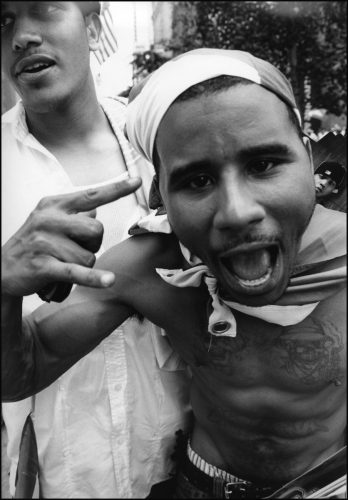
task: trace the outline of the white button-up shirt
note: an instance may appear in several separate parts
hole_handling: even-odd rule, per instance
[[[45,498],[142,498],[147,496],[152,485],[169,478],[176,465],[169,457],[174,450],[177,429],[187,430],[190,420],[189,389],[190,375],[187,367],[172,349],[164,332],[146,320],[141,324],[133,318],[126,322],[50,386],[35,396],[35,412],[34,423],[38,446],[40,469],[40,495]],[[70,179],[56,158],[29,133],[25,118],[25,111],[21,102],[2,117],[2,238],[3,244],[17,231],[42,197],[76,191]],[[129,215],[134,210],[134,217],[117,228],[119,234],[148,212],[147,197],[153,173],[152,167],[135,153],[123,135],[126,107],[123,98],[105,98],[99,101],[112,126],[121,148],[125,161],[125,175],[142,176],[144,188],[138,190],[135,195],[116,201],[114,206],[107,206],[105,214],[96,215],[105,225],[105,241],[113,242],[115,228],[109,225],[111,209],[120,220],[120,209]],[[3,404],[3,415],[9,436],[8,453],[12,463],[10,482],[13,495],[21,431],[32,406],[32,397],[19,402]],[[24,314],[28,314],[43,302],[36,295],[24,298]]]

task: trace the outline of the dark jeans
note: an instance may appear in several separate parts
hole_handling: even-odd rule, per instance
[[[158,483],[153,486],[152,487],[150,493],[147,498],[151,499],[152,498],[169,499],[174,498],[174,494],[176,485],[176,478],[172,478],[172,479]]]
[[[178,475],[175,493],[173,498],[178,499],[208,499],[212,497],[208,494],[200,490],[195,486],[191,483],[189,481],[184,474],[180,471]]]

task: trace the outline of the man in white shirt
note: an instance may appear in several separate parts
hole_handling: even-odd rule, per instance
[[[2,182],[2,234],[3,244],[18,230],[41,198],[74,191],[139,175],[140,164],[143,186],[135,194],[99,208],[96,216],[104,225],[103,251],[122,240],[132,222],[149,213],[147,201],[153,170],[131,147],[124,137],[125,100],[121,98],[106,98],[98,102],[89,65],[89,51],[98,49],[100,26],[98,2],[2,2],[2,64],[5,71],[22,100],[2,118]],[[176,430],[187,428],[190,415],[188,396],[189,375],[186,366],[175,353],[161,330],[147,321],[142,323],[130,319],[49,387],[32,398],[20,402],[3,404],[2,411],[9,437],[8,452],[11,462],[10,491],[13,496],[21,430],[27,416],[35,404],[34,422],[40,461],[40,495],[44,498],[118,498],[147,497],[153,484],[167,480],[176,465],[170,458],[174,450]],[[24,298],[24,314],[28,314],[43,303],[36,294]]]

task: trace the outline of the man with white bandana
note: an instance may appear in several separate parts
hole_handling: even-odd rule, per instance
[[[132,228],[133,237],[107,251],[91,270],[82,264],[89,257],[75,245],[82,233],[91,237],[94,250],[101,237],[101,228],[89,217],[77,228],[68,222],[71,214],[89,210],[136,190],[141,182],[133,180],[72,195],[50,198],[35,209],[30,218],[4,249],[5,271],[3,278],[3,398],[16,401],[42,390],[100,342],[119,324],[133,314],[147,317],[165,331],[172,346],[190,366],[192,373],[191,402],[194,414],[194,425],[178,478],[177,498],[264,498],[273,494],[288,483],[306,496],[334,481],[341,488],[342,465],[341,460],[345,443],[345,214],[316,206],[312,159],[308,139],[301,133],[301,121],[289,82],[274,66],[247,53],[202,48],[182,55],[161,67],[131,92],[126,129],[131,145],[157,168],[149,205],[156,210]],[[61,305],[43,305],[20,324],[21,297],[46,286],[54,280],[80,284]],[[53,253],[44,243],[50,218],[54,216],[57,246]],[[57,238],[70,248],[73,243],[76,258],[67,258]],[[27,241],[28,253],[22,256],[16,248],[18,239]]]

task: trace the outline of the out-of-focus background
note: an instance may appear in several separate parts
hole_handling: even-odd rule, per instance
[[[104,28],[99,52],[91,54],[91,67],[98,95],[119,95],[127,97],[132,86],[170,59],[186,51],[202,47],[244,50],[269,61],[279,68],[291,81],[304,124],[304,129],[312,141],[315,168],[324,160],[338,160],[346,169],[346,128],[347,122],[346,91],[346,59],[347,1],[246,1],[184,1],[166,1],[152,2],[120,1],[102,2],[101,18]],[[2,72],[2,114],[12,108],[19,98]],[[337,193],[330,195],[322,204],[333,209],[346,212],[346,179]],[[7,430],[2,425],[2,498],[9,498],[7,477],[9,462],[6,456]]]

